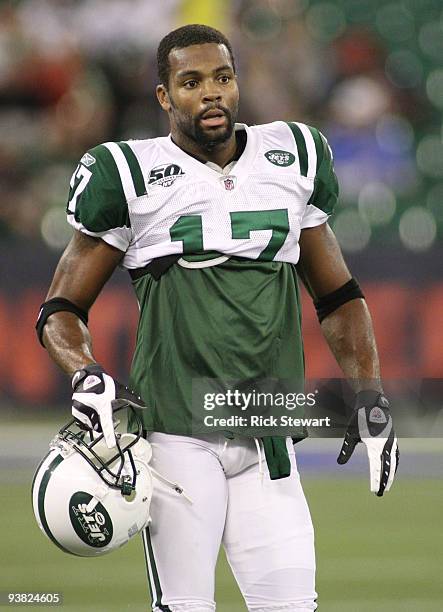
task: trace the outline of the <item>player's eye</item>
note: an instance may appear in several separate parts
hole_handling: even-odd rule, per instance
[[[197,82],[195,79],[190,79],[192,80],[189,80],[184,83],[184,87],[189,88],[187,89],[192,89],[196,87],[198,83]]]
[[[220,75],[218,80],[223,84],[225,84],[229,83],[231,79],[229,75]]]

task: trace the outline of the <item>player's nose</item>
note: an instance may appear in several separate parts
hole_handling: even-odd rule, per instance
[[[210,82],[203,85],[202,90],[202,101],[205,103],[219,101],[222,99],[222,94],[220,89],[217,84],[218,83]]]
[[[212,102],[217,102],[221,101],[222,97],[220,92],[218,92],[212,91],[214,92],[209,92],[205,93],[202,97],[202,101],[205,103]]]

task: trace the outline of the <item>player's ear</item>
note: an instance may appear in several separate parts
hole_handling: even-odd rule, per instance
[[[169,99],[169,94],[166,88],[163,84],[159,84],[156,88],[156,92],[157,98],[163,110],[167,112],[170,110],[171,106],[170,97]]]

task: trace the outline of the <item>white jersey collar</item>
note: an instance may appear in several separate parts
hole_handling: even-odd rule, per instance
[[[241,184],[248,176],[259,149],[261,135],[258,130],[252,130],[245,124],[235,123],[235,131],[245,129],[247,134],[247,140],[245,148],[239,159],[231,162],[223,168],[212,162],[203,163],[187,153],[173,142],[170,133],[164,144],[169,150],[173,149],[175,156],[180,158],[181,162],[212,184],[216,184],[223,190],[227,189],[224,182],[227,176],[232,176],[234,188]]]

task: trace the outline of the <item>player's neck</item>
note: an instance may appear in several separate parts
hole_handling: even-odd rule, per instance
[[[226,141],[217,145],[212,148],[207,148],[200,145],[182,133],[172,131],[171,135],[173,142],[191,156],[195,157],[204,163],[209,162],[207,161],[214,163],[223,168],[234,158],[237,150],[237,142],[235,132],[233,132],[230,138]]]

